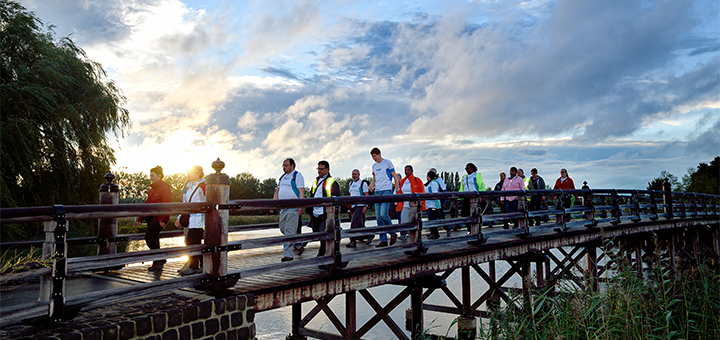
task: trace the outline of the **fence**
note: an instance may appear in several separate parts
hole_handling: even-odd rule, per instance
[[[107,183],[100,187],[100,205],[62,206],[0,209],[0,224],[24,222],[44,222],[46,237],[44,241],[9,242],[0,244],[3,250],[42,245],[44,258],[52,258],[52,268],[44,268],[25,273],[4,275],[6,280],[19,276],[36,275],[42,277],[38,302],[15,306],[4,306],[0,314],[0,325],[10,324],[27,318],[43,316],[49,324],[70,319],[82,308],[102,305],[136,295],[139,289],[145,294],[187,287],[216,292],[231,287],[240,279],[272,272],[283,272],[318,266],[325,270],[341,270],[350,261],[361,258],[394,256],[420,256],[431,247],[460,242],[481,248],[485,240],[481,226],[513,221],[518,228],[507,231],[519,237],[531,237],[533,230],[551,228],[558,232],[565,232],[571,227],[595,228],[604,224],[636,223],[643,220],[676,219],[717,216],[720,196],[670,191],[670,185],[666,180],[665,191],[642,190],[596,189],[562,190],[455,192],[377,196],[315,198],[278,200],[265,199],[229,201],[229,177],[221,172],[225,165],[219,159],[212,164],[216,172],[207,176],[207,200],[203,203],[118,204],[118,186],[112,183],[113,174],[105,175]],[[184,256],[203,256],[203,273],[189,276],[72,296],[65,296],[66,279],[68,274],[119,267],[134,263]],[[117,242],[143,239],[143,234],[117,235],[117,217],[205,213],[205,244],[117,254]],[[324,206],[327,214],[326,230],[291,236],[267,237],[228,242],[228,233],[273,228],[274,224],[229,227],[229,215],[248,211],[313,207]],[[236,270],[227,270],[227,252],[313,241],[325,242],[328,255],[295,261],[262,265]],[[341,229],[339,214],[341,205],[410,201],[410,220],[398,224],[346,230]],[[408,231],[409,242],[388,247],[341,253],[340,243],[342,239],[355,238],[399,231]],[[423,221],[418,201],[433,200],[467,200],[470,206],[469,215],[441,220]],[[98,219],[98,237],[67,239],[68,220]],[[421,234],[425,228],[468,225],[468,235],[424,241]],[[518,212],[482,214],[479,207],[491,202],[515,196],[518,201]],[[66,255],[68,245],[98,243],[98,255],[68,259]],[[533,196],[555,197],[555,204],[544,210],[528,211],[528,199]],[[563,207],[563,197],[578,196],[580,204]],[[540,217],[551,222],[530,227],[529,220]],[[182,236],[182,231],[162,232],[162,237]]]

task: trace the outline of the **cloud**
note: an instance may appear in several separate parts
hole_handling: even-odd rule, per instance
[[[720,155],[720,112],[715,111],[705,115],[702,120],[698,122],[698,135],[690,139],[686,148],[688,153],[697,153],[711,158]]]

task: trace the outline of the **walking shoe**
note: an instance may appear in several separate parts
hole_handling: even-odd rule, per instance
[[[297,250],[297,254],[298,256],[302,255],[305,249],[305,246],[301,246],[300,248],[294,248]]]
[[[356,248],[357,246],[356,247],[356,242],[354,241],[352,241],[346,245],[346,247],[351,248]]]
[[[376,246],[377,247],[387,247],[388,245],[388,243],[384,241],[379,242]]]
[[[148,268],[147,270],[151,272],[157,272],[162,271],[163,267],[163,264],[158,264],[160,265],[154,265]]]
[[[293,259],[293,257],[284,257],[280,260],[283,262],[292,261]]]
[[[202,272],[202,269],[198,268],[192,269],[194,268],[188,268],[187,270],[181,273],[181,276],[185,276],[197,274]]]
[[[390,241],[389,243],[390,245],[394,245],[397,241],[397,235],[391,235]]]
[[[398,238],[401,240],[405,240],[407,239],[407,235],[402,235]]]
[[[452,229],[447,229],[446,233],[447,237],[450,237],[452,234]]]
[[[369,238],[368,239],[365,243],[367,245],[371,245],[372,242],[374,238],[374,236],[373,236]]]
[[[439,234],[432,234],[428,236],[428,239],[439,239],[440,235],[439,237]]]

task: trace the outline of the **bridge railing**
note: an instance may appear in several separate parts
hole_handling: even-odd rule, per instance
[[[664,191],[600,189],[516,191],[458,192],[352,197],[339,197],[275,200],[266,199],[229,201],[229,177],[220,172],[225,164],[213,163],[216,173],[207,176],[207,202],[201,203],[117,204],[117,186],[113,186],[111,176],[106,176],[108,182],[101,187],[100,201],[111,204],[0,209],[0,224],[24,222],[45,222],[46,239],[42,243],[44,256],[52,259],[52,268],[44,268],[25,273],[4,275],[4,280],[33,274],[42,278],[38,302],[17,306],[4,306],[0,313],[0,325],[31,317],[46,316],[48,322],[56,322],[70,318],[81,308],[106,304],[137,294],[139,290],[149,293],[192,286],[203,290],[221,290],[234,285],[240,278],[317,267],[327,270],[341,270],[350,261],[362,258],[384,258],[390,255],[403,253],[409,256],[419,256],[432,247],[453,243],[467,243],[481,248],[486,239],[481,226],[513,221],[517,228],[494,234],[514,234],[520,237],[529,237],[534,230],[552,228],[560,232],[577,225],[591,228],[606,222],[617,224],[662,218],[668,219],[701,216],[718,216],[718,196]],[[65,285],[68,274],[119,267],[131,264],[184,256],[203,256],[203,273],[104,291],[87,292],[80,295],[66,296]],[[115,242],[140,239],[138,235],[117,235],[117,218],[202,212],[206,219],[204,244],[116,254],[114,247]],[[291,236],[277,236],[228,241],[230,231],[240,232],[265,228],[268,224],[229,228],[229,215],[258,210],[298,208],[324,206],[327,214],[326,230]],[[327,251],[325,256],[231,270],[227,266],[227,252],[280,246],[286,244],[315,241],[325,242]],[[410,219],[399,224],[344,230],[340,227],[339,211],[342,205],[379,203],[409,201]],[[437,221],[423,221],[418,202],[431,199],[469,201],[470,209],[468,215]],[[392,246],[341,253],[340,240],[400,231],[407,231],[410,240]],[[68,220],[98,219],[99,235],[95,238],[67,239]],[[426,228],[463,225],[469,229],[466,235],[423,241],[422,232]],[[480,211],[481,202],[518,197],[518,211],[497,214]],[[68,244],[98,242],[98,255],[78,258],[67,258]],[[555,203],[544,210],[528,211],[527,199],[533,196],[555,197]],[[548,222],[531,228],[528,221],[534,217],[547,218]],[[563,197],[578,197],[575,205],[563,206]],[[0,247],[18,246],[18,243],[2,243]],[[182,230],[163,234],[181,236]]]

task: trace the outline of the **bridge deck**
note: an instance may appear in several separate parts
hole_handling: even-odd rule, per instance
[[[606,225],[596,228],[586,228],[579,224],[562,233],[554,232],[551,223],[534,230],[531,238],[521,238],[514,236],[518,229],[505,230],[499,227],[483,228],[483,233],[488,242],[479,247],[470,245],[462,241],[433,246],[431,241],[423,240],[430,249],[427,254],[417,257],[405,255],[400,247],[409,242],[400,240],[395,246],[383,249],[397,248],[393,256],[370,256],[350,261],[347,267],[340,271],[329,272],[315,267],[295,268],[287,271],[241,278],[232,289],[239,293],[253,293],[257,296],[256,311],[278,308],[300,302],[389,283],[395,283],[412,278],[436,273],[469,265],[521,255],[537,251],[593,241],[622,235],[697,225],[699,221],[671,221],[642,222],[615,226]],[[230,252],[228,256],[229,271],[267,265],[280,264],[281,251],[279,247]],[[147,272],[148,265],[127,267],[119,271],[109,272],[109,276],[140,282],[147,282],[175,278],[182,262],[168,262],[161,273]],[[311,243],[302,256],[296,256],[294,261],[285,263],[299,263],[315,258],[318,243]],[[377,237],[370,246],[358,243],[358,247],[353,249],[341,245],[341,252],[345,255],[376,249]],[[452,238],[464,237],[465,230],[454,232]],[[447,237],[442,233],[440,241],[447,241]],[[710,218],[706,223],[718,223]]]

